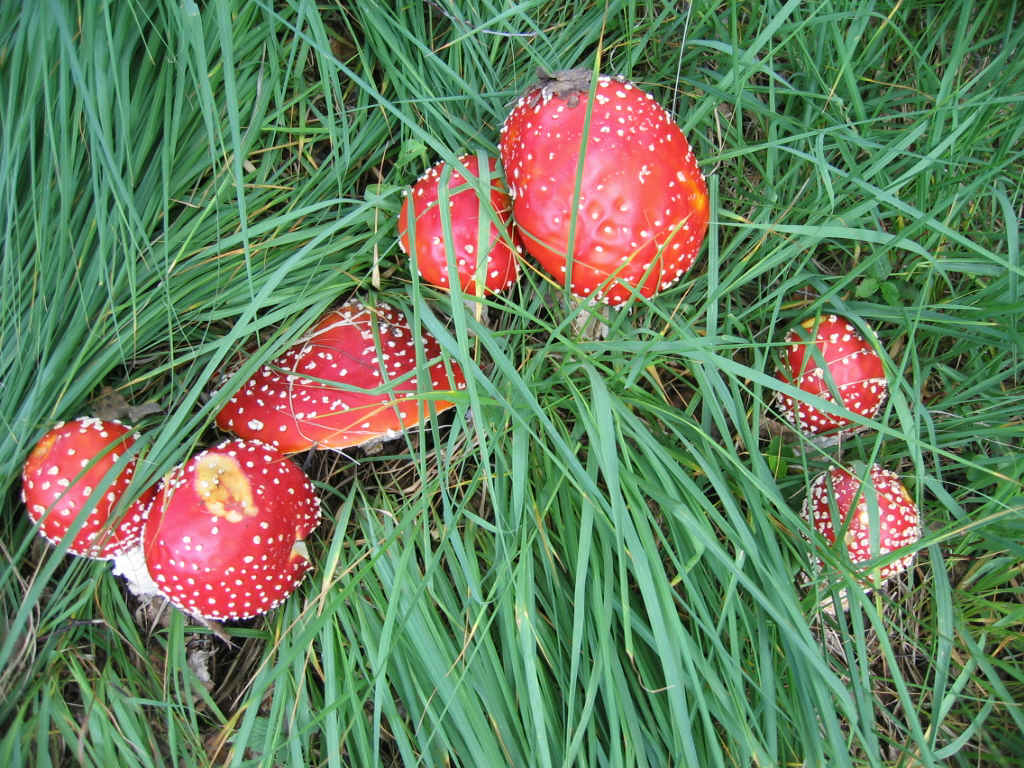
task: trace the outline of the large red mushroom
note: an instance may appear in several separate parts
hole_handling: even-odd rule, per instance
[[[416,341],[404,314],[384,303],[372,308],[354,300],[326,314],[304,339],[275,360],[261,367],[225,404],[216,417],[217,425],[242,437],[262,440],[287,453],[319,448],[344,448],[395,437],[425,421],[431,403],[437,413],[454,405],[447,397],[466,386],[461,367],[441,359],[438,341],[424,331],[421,341],[426,368],[417,366]]]
[[[274,448],[257,441],[231,440],[201,452],[170,472],[161,483],[142,534],[145,563],[158,590],[181,611],[206,619],[236,620],[249,618],[273,609],[294,591],[312,566],[304,542],[320,522],[320,504],[311,481],[299,467]]]
[[[578,69],[559,72],[541,79],[519,99],[501,127],[499,149],[513,199],[513,212],[524,248],[559,282],[568,286],[575,297],[619,306],[636,293],[649,297],[674,285],[694,263],[710,221],[707,186],[687,139],[670,114],[647,93],[626,79],[601,75],[593,85],[591,71]]]
[[[136,462],[134,458],[123,459],[138,438],[131,429],[118,421],[93,418],[79,418],[55,425],[38,442],[25,462],[22,475],[22,497],[29,516],[39,527],[39,533],[53,544],[61,542],[83,514],[84,519],[68,546],[68,553],[98,559],[113,559],[137,545],[148,506],[153,496],[152,489],[146,491],[124,510],[118,508],[133,478]]]

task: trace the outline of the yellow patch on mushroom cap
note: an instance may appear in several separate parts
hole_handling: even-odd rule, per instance
[[[221,454],[206,453],[197,460],[195,488],[209,512],[232,523],[240,522],[247,516],[257,516],[258,510],[253,499],[251,486],[237,461],[232,457]]]

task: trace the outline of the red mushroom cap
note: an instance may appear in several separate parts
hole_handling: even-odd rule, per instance
[[[908,547],[920,539],[922,531],[918,509],[897,475],[876,464],[869,471],[870,485],[862,482],[852,468],[833,467],[813,480],[802,508],[803,515],[831,545],[836,539],[836,523],[840,523],[849,557],[853,563],[860,563]],[[910,553],[883,567],[879,573],[880,580],[884,580],[905,570],[913,560],[914,553]],[[875,494],[878,516],[877,551],[872,551],[872,515],[866,494]],[[831,499],[840,518],[834,521]],[[851,508],[855,511],[851,519],[850,512]]]
[[[568,284],[573,295],[619,306],[635,290],[647,298],[674,285],[692,265],[701,246],[710,219],[707,188],[688,141],[669,113],[636,85],[619,78],[599,76],[592,108],[587,105],[593,74],[583,69],[557,73],[534,86],[520,99],[502,125],[499,147],[513,199],[513,212],[524,247],[557,281]],[[572,242],[572,274],[567,274],[568,248]],[[585,150],[582,177],[578,164]],[[584,130],[589,120],[589,131],[584,143]]]
[[[870,344],[847,319],[831,314],[807,319],[796,329],[790,330],[785,337],[786,346],[776,373],[777,378],[797,386],[803,391],[834,402],[833,389],[839,393],[844,407],[861,416],[872,418],[878,413],[887,395],[888,387],[880,356]],[[798,401],[788,394],[777,393],[776,402],[784,418],[804,432],[811,435],[845,427],[852,422],[847,418],[827,413],[803,401]],[[825,361],[828,377],[818,361]],[[811,348],[812,344],[816,348],[820,359]]]
[[[312,484],[303,471],[278,451],[258,441],[231,440],[200,453],[170,472],[162,481],[143,532],[144,555],[150,575],[166,598],[181,610],[207,619],[228,620],[249,618],[273,609],[292,593],[312,567],[303,542],[320,523],[320,503]]]
[[[506,226],[511,220],[511,202],[502,182],[495,174],[497,162],[492,156],[488,161],[490,183],[489,204],[490,212],[481,213],[481,200],[457,166],[450,169],[448,208],[452,240],[451,245],[462,290],[475,296],[479,256],[487,259],[482,295],[504,291],[514,283],[518,276],[517,252],[510,247],[509,236],[496,226],[496,220]],[[414,256],[420,276],[431,284],[445,289],[449,287],[448,255],[440,199],[440,188],[446,163],[442,161],[430,168],[416,183],[404,199],[398,223],[399,243],[403,252]],[[480,176],[478,156],[466,154],[458,160],[473,177]],[[480,244],[479,230],[481,215],[493,217],[487,228],[487,244],[482,254],[478,253]],[[415,214],[415,244],[411,248],[408,229],[410,201]]]
[[[262,440],[287,453],[316,448],[341,448],[359,445],[384,437],[395,437],[405,430],[419,425],[427,416],[424,394],[465,388],[465,379],[459,365],[450,361],[451,379],[436,340],[424,331],[423,342],[425,360],[434,362],[423,372],[416,366],[416,344],[405,315],[384,303],[372,308],[352,300],[341,307],[324,315],[305,339],[262,368],[223,406],[216,419],[219,426],[242,437]],[[438,413],[454,405],[444,400],[432,401]]]
[[[31,520],[39,524],[39,532],[52,543],[59,543],[89,504],[90,498],[136,439],[131,430],[120,422],[93,418],[81,418],[57,424],[40,439],[27,459],[22,472],[22,497]],[[154,494],[153,489],[147,490],[124,513],[114,527],[111,519],[134,474],[135,461],[129,460],[99,498],[95,499],[86,519],[68,548],[72,554],[98,559],[112,558],[137,545],[148,505]]]

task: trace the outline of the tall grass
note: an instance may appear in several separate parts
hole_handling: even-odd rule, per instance
[[[155,2],[77,5],[55,1],[0,6],[0,407],[3,514],[0,518],[0,756],[9,765],[883,766],[1016,765],[1024,748],[1024,616],[1021,590],[1024,270],[1020,250],[1024,140],[1024,19],[1016,2],[669,4],[625,0],[602,3]],[[52,422],[122,403],[143,432],[136,491],[217,435],[211,416],[228,395],[211,382],[245,358],[242,374],[286,348],[325,308],[354,293],[401,305],[466,370],[469,384],[454,413],[374,454],[297,456],[319,486],[327,515],[310,545],[317,567],[295,596],[268,617],[223,628],[228,644],[171,609],[139,605],[102,564],[74,560],[38,542],[18,500],[20,463]],[[673,110],[708,174],[713,220],[700,261],[673,291],[612,316],[607,341],[580,340],[556,289],[528,262],[512,296],[487,300],[492,323],[419,281],[396,246],[401,191],[435,160],[495,148],[500,121],[539,68],[594,67],[632,78]],[[866,432],[824,448],[779,429],[771,370],[779,341],[792,322],[824,310],[841,312],[877,330],[892,388],[888,405]],[[926,530],[913,571],[880,591],[862,594],[842,558],[806,542],[798,506],[814,474],[838,459],[880,462],[900,473],[924,514]],[[808,587],[800,576],[812,548],[831,566]],[[850,611],[829,615],[820,601],[847,588]]]

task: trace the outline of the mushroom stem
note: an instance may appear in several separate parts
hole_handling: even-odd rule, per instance
[[[485,328],[491,328],[491,320],[487,305],[480,301],[466,300],[466,305],[473,314],[476,321]]]
[[[601,341],[608,337],[609,329],[608,323],[610,311],[608,305],[589,299],[581,299],[572,297],[570,311],[575,312],[572,324],[572,329],[575,336],[584,341]]]
[[[113,574],[124,578],[130,592],[141,599],[162,594],[151,577],[145,562],[144,552],[141,542],[117,556],[110,559],[113,565]]]

